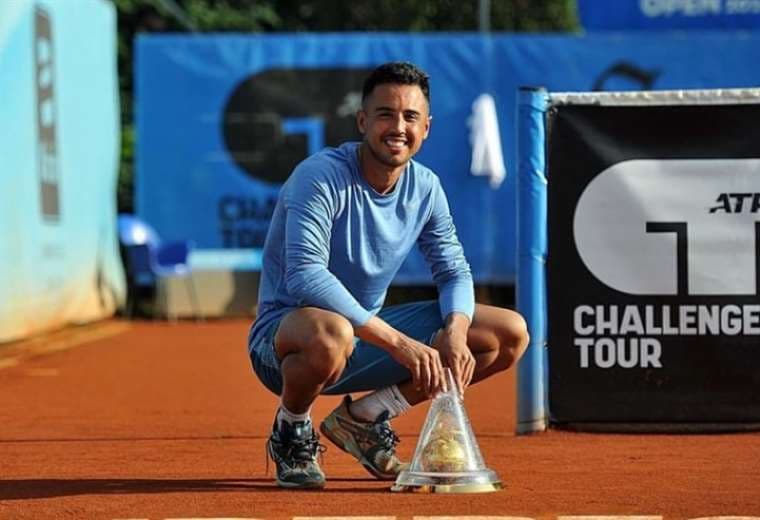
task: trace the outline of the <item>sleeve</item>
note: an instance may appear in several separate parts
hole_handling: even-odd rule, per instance
[[[452,312],[460,312],[467,315],[472,320],[475,306],[473,281],[469,265],[465,257],[463,249],[457,237],[455,228],[446,197],[439,181],[435,178],[431,199],[432,209],[430,217],[423,229],[418,241],[418,245],[430,268],[439,292],[439,302],[441,313],[444,319]]]
[[[335,312],[345,317],[355,326],[362,325],[371,318],[372,314],[361,306],[341,282],[328,269],[333,216],[336,210],[337,204],[335,197],[330,196],[330,191],[326,181],[316,179],[311,175],[300,175],[295,178],[284,194],[286,216],[285,241],[285,282],[288,293],[299,301],[300,305],[317,307]]]

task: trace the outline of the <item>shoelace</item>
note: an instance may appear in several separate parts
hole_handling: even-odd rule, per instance
[[[395,451],[395,447],[400,443],[400,439],[392,429],[387,421],[379,421],[374,424],[374,430],[377,436],[377,439],[382,447],[392,453]]]
[[[319,442],[319,435],[314,431],[309,439],[291,439],[286,453],[286,457],[292,457],[298,466],[304,467],[316,457],[319,458],[320,463],[323,463],[323,454],[328,448]],[[268,449],[265,449],[265,474],[269,475],[269,462],[270,458]],[[278,444],[282,444],[276,441]]]
[[[309,439],[292,439],[289,444],[290,445],[286,455],[291,456],[299,463],[307,463],[312,461],[315,457],[319,456],[321,461],[321,456],[326,450],[326,446],[320,443],[319,442],[319,435],[314,432]]]

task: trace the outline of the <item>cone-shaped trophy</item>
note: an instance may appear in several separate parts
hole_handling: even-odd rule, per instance
[[[486,468],[478,445],[465,410],[463,400],[455,384],[450,369],[446,368],[445,373],[448,383],[448,391],[440,393],[434,397],[416,447],[411,466],[399,474],[391,491],[438,493],[468,493],[491,492],[503,488],[500,479],[494,471]]]

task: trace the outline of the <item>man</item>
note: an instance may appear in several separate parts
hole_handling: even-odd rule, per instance
[[[319,429],[332,442],[355,457],[375,478],[393,480],[405,465],[394,455],[398,439],[388,421],[447,387],[443,367],[450,367],[459,390],[515,364],[529,343],[524,320],[516,312],[474,303],[472,276],[456,234],[444,192],[434,172],[412,160],[430,131],[428,76],[410,63],[388,63],[375,69],[364,83],[362,105],[356,120],[364,141],[321,151],[299,164],[282,188],[265,244],[259,299],[259,313],[248,338],[253,368],[265,386],[281,397],[267,449],[276,466],[276,479],[279,486],[297,488],[323,487],[326,479],[317,461],[317,453],[323,450],[310,419],[310,408],[318,395],[373,391],[355,402],[347,394],[342,404],[323,421]],[[381,308],[389,285],[413,245],[417,244],[430,266],[439,291],[439,300]]]

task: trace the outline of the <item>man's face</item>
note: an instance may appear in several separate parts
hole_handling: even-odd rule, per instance
[[[406,164],[417,152],[428,135],[430,126],[429,106],[427,100],[419,86],[413,85],[382,84],[376,86],[372,92],[365,100],[362,108],[357,115],[358,130],[364,135],[364,140],[375,159],[387,166],[394,168]]]

